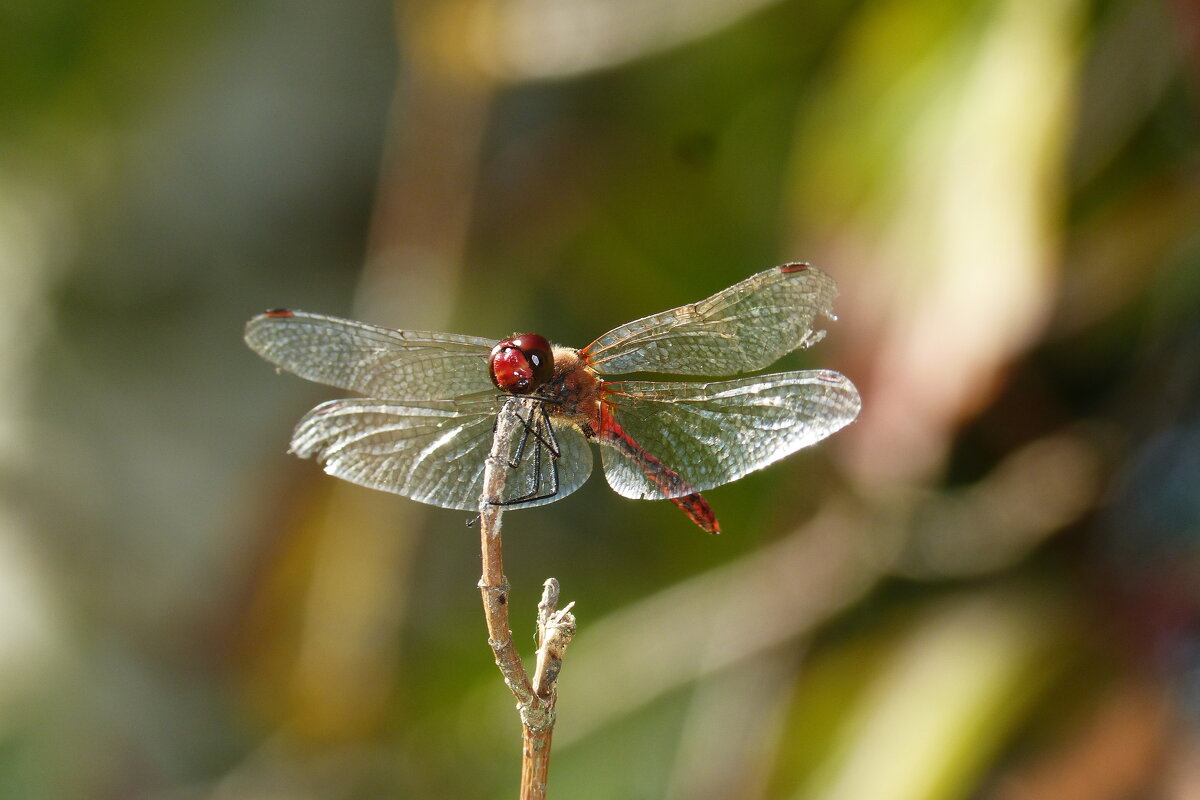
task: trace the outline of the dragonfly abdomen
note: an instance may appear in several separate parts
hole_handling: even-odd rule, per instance
[[[707,532],[715,534],[720,532],[720,526],[711,507],[704,498],[677,473],[666,466],[656,457],[647,451],[620,426],[605,407],[601,408],[598,436],[601,443],[615,448],[636,464],[645,475],[660,491],[664,499],[668,499],[679,508],[696,524]]]

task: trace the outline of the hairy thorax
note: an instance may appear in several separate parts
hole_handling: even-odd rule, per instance
[[[600,429],[600,395],[601,381],[597,374],[584,364],[578,350],[557,346],[553,347],[554,368],[553,376],[537,394],[547,399],[547,412],[553,417],[579,427],[588,438],[593,438]]]

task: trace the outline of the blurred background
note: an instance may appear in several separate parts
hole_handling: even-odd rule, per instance
[[[530,654],[540,582],[557,576],[581,623],[562,676],[550,789],[555,798],[1089,799],[1200,798],[1200,8],[1186,0],[475,0],[337,3],[61,0],[3,6],[0,26],[0,796],[7,798],[496,798],[516,796],[520,728],[487,646],[478,592],[479,541],[462,514],[343,484],[285,453],[294,422],[334,391],[276,373],[241,344],[243,322],[265,307],[290,306],[393,325],[497,337],[531,329],[575,347],[630,319],[700,299],[770,265],[807,259],[834,275],[842,291],[826,341],[781,365],[834,367],[852,377],[865,397],[861,420],[821,445],[708,495],[725,533],[707,538],[670,504],[622,500],[599,477],[561,503],[505,516],[516,641]]]

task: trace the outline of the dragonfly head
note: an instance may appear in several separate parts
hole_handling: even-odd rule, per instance
[[[553,376],[554,366],[551,344],[539,334],[522,334],[498,342],[493,348],[488,361],[491,380],[501,391],[512,394],[529,394],[544,385]]]

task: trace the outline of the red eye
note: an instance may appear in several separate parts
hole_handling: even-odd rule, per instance
[[[529,394],[544,385],[553,374],[553,358],[550,344],[545,338],[537,334],[523,334],[498,342],[492,350],[489,359],[489,370],[492,381],[502,391],[514,394]]]

